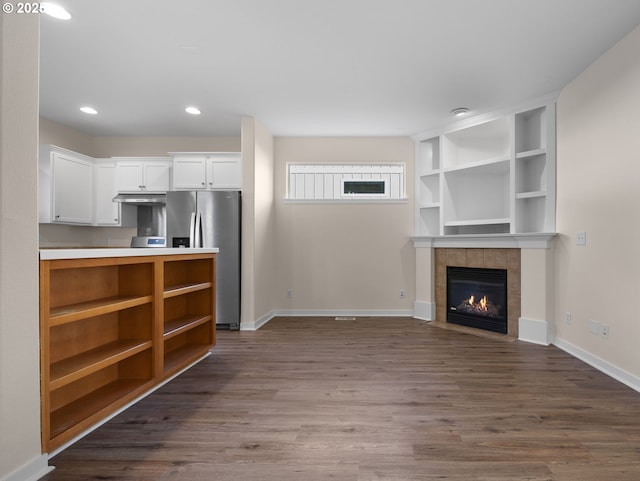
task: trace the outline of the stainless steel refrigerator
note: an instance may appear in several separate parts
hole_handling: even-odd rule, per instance
[[[216,323],[218,328],[240,329],[240,279],[241,193],[237,191],[167,191],[166,206],[166,226],[167,246],[178,247],[216,247],[220,248],[216,261]]]

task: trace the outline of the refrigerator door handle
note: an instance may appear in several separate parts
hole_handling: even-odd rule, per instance
[[[196,215],[195,228],[196,243],[195,247],[203,247],[204,243],[202,224],[201,222],[202,220],[200,211],[199,213],[198,211]]]
[[[189,232],[189,247],[196,247],[195,244],[196,239],[195,238],[195,226],[196,214],[197,213],[193,212],[191,214]]]

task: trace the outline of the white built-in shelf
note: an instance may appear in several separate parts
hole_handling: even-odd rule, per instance
[[[476,173],[502,175],[509,173],[509,167],[510,159],[507,157],[499,157],[490,159],[447,168],[445,168],[445,174],[452,173],[456,173],[471,174]]]
[[[555,232],[555,97],[550,97],[511,110],[461,121],[437,133],[432,131],[416,138],[416,189],[415,236],[497,235],[548,232]]]
[[[527,192],[517,193],[515,197],[517,198],[515,199],[525,199],[532,198],[545,197],[546,195],[546,191],[542,190],[544,191],[537,191]]]
[[[546,154],[546,149],[540,148],[539,148],[527,151],[519,152],[516,153],[516,158],[519,159],[524,159],[532,157],[534,157]]]
[[[422,204],[418,207],[421,209],[432,209],[439,208],[440,206],[440,202],[435,202],[433,203],[428,203]]]
[[[476,225],[484,225],[507,224],[510,222],[510,218],[491,218],[487,219],[476,219],[470,220],[448,221],[444,223],[445,227],[471,226]]]

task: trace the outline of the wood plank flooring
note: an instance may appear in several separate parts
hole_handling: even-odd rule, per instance
[[[298,481],[391,481],[473,480],[490,481],[640,481],[640,394],[621,384],[554,347],[491,339],[447,330],[410,318],[359,318],[354,321],[336,321],[331,318],[276,318],[257,332],[218,332],[218,343],[210,357],[50,460],[57,469],[43,479],[48,480]]]

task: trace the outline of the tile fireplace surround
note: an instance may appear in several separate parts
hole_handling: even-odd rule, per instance
[[[547,345],[552,341],[551,323],[552,307],[551,302],[553,290],[551,244],[555,234],[543,234],[521,235],[499,234],[500,235],[412,237],[416,251],[416,287],[417,299],[414,308],[414,317],[434,321],[434,325],[441,327],[511,340],[516,339]],[[478,329],[446,323],[446,266],[507,269],[508,333],[504,335]]]
[[[519,248],[489,248],[485,249],[471,248],[436,248],[434,252],[435,278],[435,299],[436,309],[435,324],[447,324],[446,302],[447,304],[446,275],[447,266],[507,269],[507,311],[508,315],[507,336],[517,338],[518,334],[518,324],[521,308],[521,265],[520,261],[521,253]],[[468,327],[464,330],[477,329]]]

